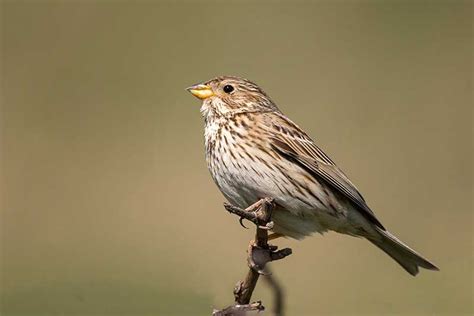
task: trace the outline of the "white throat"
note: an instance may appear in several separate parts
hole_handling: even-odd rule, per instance
[[[206,120],[206,121],[211,120],[216,117],[223,116],[227,116],[234,111],[228,107],[221,99],[217,98],[210,98],[204,100],[200,109],[200,111],[202,115]]]

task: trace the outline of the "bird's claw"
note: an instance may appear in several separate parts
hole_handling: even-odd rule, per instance
[[[258,201],[245,209],[241,209],[241,208],[225,202],[224,205],[227,211],[238,216],[239,216],[239,222],[241,226],[247,229],[247,227],[243,224],[243,220],[245,219],[255,224],[259,229],[266,230],[270,230],[274,228],[274,223],[270,219],[271,213],[262,212],[262,208],[266,206],[269,207],[273,205],[273,198],[265,198]]]
[[[250,229],[249,228],[245,226],[243,222],[244,218],[242,217],[240,217],[239,220],[240,225],[244,228],[246,229]]]

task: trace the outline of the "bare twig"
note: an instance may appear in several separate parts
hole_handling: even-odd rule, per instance
[[[214,310],[212,316],[229,316],[244,315],[249,311],[255,311],[259,312],[264,310],[264,308],[261,302],[262,301],[257,301],[257,302],[249,304],[243,305],[238,305],[238,304],[227,307],[225,309],[221,310]]]
[[[264,271],[266,264],[271,261],[283,259],[292,253],[291,249],[287,248],[277,251],[277,247],[268,244],[268,230],[274,226],[271,220],[271,215],[274,208],[273,199],[265,198],[248,207],[247,209],[243,210],[227,203],[223,205],[229,212],[238,216],[242,219],[246,219],[252,222],[257,226],[256,231],[255,239],[250,242],[248,249],[248,254],[247,258],[249,270],[244,280],[238,282],[234,290],[234,295],[236,304],[219,311],[215,311],[212,315],[245,315],[246,311],[263,310],[264,308],[260,301],[250,304],[251,297],[259,278],[260,274],[269,276],[269,273]],[[275,282],[268,283],[273,287],[275,295],[275,311],[278,315],[282,315],[282,294],[281,287]],[[259,308],[255,309],[257,305]]]

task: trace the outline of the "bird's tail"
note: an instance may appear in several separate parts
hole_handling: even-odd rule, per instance
[[[397,262],[409,273],[414,276],[419,272],[419,267],[431,270],[439,270],[436,266],[424,258],[406,245],[393,235],[387,231],[377,228],[376,229],[379,235],[379,238],[368,238],[372,243],[382,250],[391,257]]]

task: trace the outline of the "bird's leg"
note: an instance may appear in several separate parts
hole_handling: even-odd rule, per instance
[[[263,203],[267,202],[271,203],[272,201],[272,199],[261,199],[259,200],[253,204],[249,206],[245,209],[245,211],[250,212],[255,212]]]

